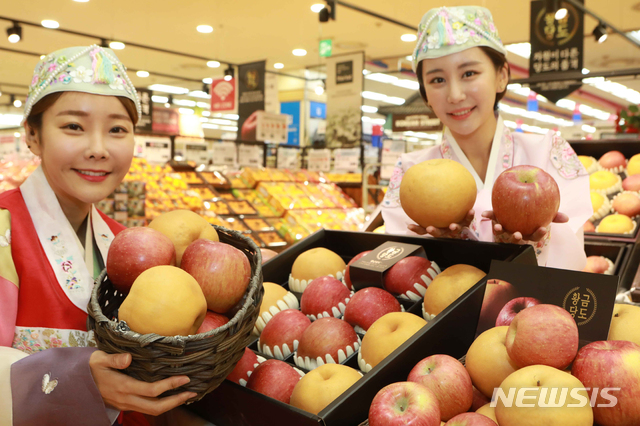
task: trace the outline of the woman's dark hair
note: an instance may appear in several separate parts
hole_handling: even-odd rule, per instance
[[[484,46],[480,46],[480,48],[490,59],[494,65],[496,72],[500,71],[505,66],[507,66],[508,72],[508,79],[510,80],[511,75],[507,60],[505,55],[492,48]],[[426,104],[428,104],[423,80],[422,65],[422,60],[417,67],[416,74],[418,79],[420,95]],[[496,94],[496,99],[494,105],[494,110],[497,110],[499,101],[505,96],[507,90],[505,87],[505,90]]]
[[[34,104],[26,121],[31,128],[40,132],[42,125],[42,117],[45,111],[55,104],[55,103],[65,92],[55,92],[44,97]],[[128,98],[117,96],[117,99],[121,102],[128,114],[134,124],[137,123],[138,115],[135,103]]]

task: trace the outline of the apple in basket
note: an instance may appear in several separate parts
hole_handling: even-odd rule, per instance
[[[172,241],[162,233],[151,228],[138,227],[125,229],[116,236],[110,246],[107,257],[106,267],[109,278],[116,289],[123,293],[128,293],[133,283],[140,274],[151,267],[163,265],[175,265],[176,259],[176,253]]]
[[[223,314],[227,312],[242,299],[249,284],[251,276],[251,267],[248,259],[244,253],[231,245],[204,239],[198,239],[189,245],[183,254],[181,268],[193,276],[201,287],[207,301],[208,310]]]

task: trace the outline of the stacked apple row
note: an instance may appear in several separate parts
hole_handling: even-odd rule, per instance
[[[591,342],[579,350],[578,328],[575,321],[567,311],[555,305],[537,304],[520,311],[508,325],[491,328],[478,336],[467,352],[464,365],[448,355],[433,355],[422,360],[410,371],[406,382],[394,383],[380,390],[372,402],[369,412],[369,426],[410,424],[460,426],[515,426],[538,425],[592,426],[595,422],[602,426],[640,426],[640,333],[637,326],[640,322],[640,307],[629,305],[615,305],[608,341]]]
[[[127,295],[118,309],[118,320],[126,322],[131,330],[141,334],[155,333],[164,336],[187,336],[205,332],[213,328],[211,322],[217,325],[228,322],[241,307],[243,297],[251,279],[251,266],[247,257],[243,252],[229,244],[220,242],[216,230],[204,218],[189,210],[175,210],[156,217],[147,227],[131,228],[121,231],[114,239],[109,248],[106,265],[107,275],[117,291]]]

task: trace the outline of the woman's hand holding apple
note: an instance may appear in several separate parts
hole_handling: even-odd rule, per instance
[[[502,242],[514,244],[526,244],[529,242],[538,242],[545,238],[549,231],[549,227],[540,227],[530,235],[524,235],[520,232],[511,233],[504,229],[500,223],[496,221],[493,211],[486,211],[482,213],[482,217],[492,221],[494,237],[496,242]],[[552,222],[555,223],[566,223],[569,219],[565,213],[558,212]]]
[[[462,231],[470,225],[474,218],[475,214],[474,210],[472,208],[467,214],[463,221],[459,223],[451,223],[448,228],[439,228],[432,226],[423,227],[418,225],[408,225],[408,229],[416,234],[423,235],[427,234],[436,238],[453,238],[458,239],[462,238]]]

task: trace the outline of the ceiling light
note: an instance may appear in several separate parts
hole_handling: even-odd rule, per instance
[[[362,111],[366,113],[377,113],[378,109],[378,108],[374,106],[362,105],[361,108]]]
[[[152,95],[152,101],[158,103],[167,103],[168,101],[168,97],[156,95]]]
[[[234,69],[230,64],[226,70],[225,69],[224,76],[224,80],[227,81],[231,81],[234,77]]]
[[[6,33],[7,31],[8,41],[11,43],[15,43],[19,42],[22,38],[22,29],[18,23],[14,22],[13,26],[8,28],[7,27]]]
[[[140,70],[136,72],[136,74],[137,76],[143,78],[149,77],[149,72],[141,70]]]
[[[406,60],[411,61],[413,60],[413,56],[411,55],[407,55],[405,58]]]
[[[414,34],[404,34],[401,36],[401,40],[404,42],[413,42],[417,40],[417,36]]]
[[[307,53],[308,52],[304,49],[294,49],[292,52],[293,55],[296,56],[305,56]]]
[[[198,25],[197,27],[197,31],[201,33],[209,33],[213,32],[213,27],[209,25]]]
[[[595,39],[598,43],[600,43],[604,42],[607,38],[608,37],[607,32],[607,28],[603,23],[599,23],[594,29],[592,33]]]
[[[125,48],[125,44],[121,42],[115,41],[113,41],[109,43],[109,47],[112,49],[117,50],[121,50]]]
[[[189,93],[189,89],[180,87],[161,84],[154,84],[149,86],[149,90],[169,93],[178,94],[185,94]]]
[[[53,29],[59,28],[59,24],[57,21],[53,20],[42,20],[41,23],[42,26],[46,28]]]
[[[563,8],[558,9],[555,14],[555,18],[556,20],[560,20],[564,19],[567,15],[568,13],[567,9],[563,7]]]
[[[514,43],[506,45],[505,48],[509,51],[519,56],[529,59],[531,55],[531,47],[530,43],[527,42],[523,43]]]
[[[399,97],[395,97],[389,96],[379,93],[367,91],[363,91],[361,95],[363,98],[367,99],[380,101],[396,105],[402,105],[405,103],[405,99]]]
[[[212,78],[205,78],[201,80],[203,81],[202,82],[206,84],[211,84],[213,80]]]
[[[13,102],[14,107],[19,108],[22,106],[22,101],[18,99],[15,99]]]
[[[18,138],[21,137],[21,133],[19,132],[14,132],[14,137]]]
[[[209,88],[207,85],[207,91],[197,91],[199,90],[189,92],[188,96],[205,99],[211,99],[211,97],[208,93]]]
[[[207,61],[207,66],[211,68],[216,68],[221,66],[220,62],[211,60],[213,61]]]
[[[284,64],[282,63],[275,63],[273,68],[280,69],[284,68]]]
[[[323,86],[321,85],[317,85],[314,90],[317,95],[321,95],[323,94],[325,90]]]
[[[582,70],[582,74],[585,75],[590,73],[590,70],[586,68],[583,68]]]
[[[313,4],[311,7],[311,11],[315,13],[319,13],[321,10],[325,8],[325,5],[323,4]]]
[[[45,55],[41,55],[40,58],[40,60],[43,60],[46,56]]]
[[[193,109],[189,108],[179,108],[179,113],[187,115],[192,115],[196,112]]]
[[[73,0],[76,2],[82,3],[90,1],[88,0]]]

